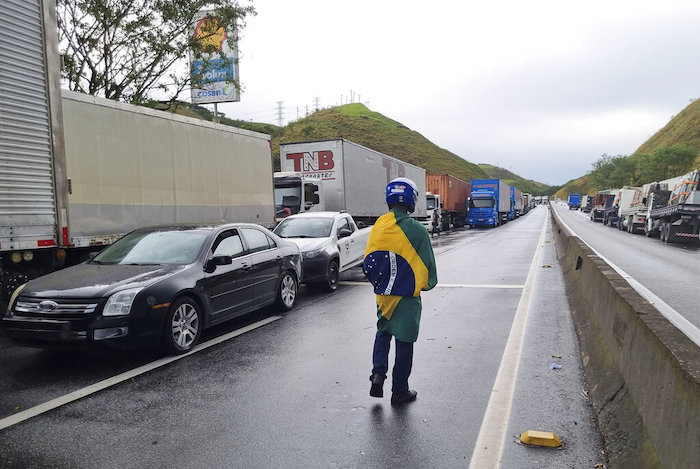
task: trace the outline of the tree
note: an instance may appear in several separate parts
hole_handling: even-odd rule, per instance
[[[234,0],[57,0],[57,14],[59,34],[59,47],[63,56],[62,74],[70,89],[111,99],[142,102],[158,91],[172,99],[193,83],[185,60],[190,54],[197,59],[212,51],[205,37],[196,37],[192,32],[194,20],[200,16],[200,10],[212,11],[217,21],[216,26],[235,33],[245,26],[246,17],[256,15],[253,5],[242,7]],[[236,34],[229,34],[227,39],[232,48],[236,40]],[[240,85],[234,80],[235,87]],[[214,29],[210,34],[217,34]]]

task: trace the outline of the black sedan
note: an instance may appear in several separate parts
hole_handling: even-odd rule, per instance
[[[30,281],[15,291],[2,322],[6,335],[18,343],[39,346],[73,345],[102,343],[117,346],[140,346],[160,344],[170,353],[184,353],[192,349],[199,339],[203,329],[271,304],[286,312],[294,306],[301,272],[300,250],[296,245],[280,238],[265,228],[252,224],[229,224],[223,225],[169,226],[145,228],[131,232],[86,262]]]

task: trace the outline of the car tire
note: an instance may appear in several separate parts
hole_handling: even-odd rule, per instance
[[[327,291],[333,291],[338,288],[339,276],[339,269],[338,260],[334,259],[329,262],[327,267],[326,276],[325,282],[323,284],[323,288]]]
[[[295,305],[298,292],[298,283],[296,278],[291,272],[285,272],[282,277],[278,289],[276,303],[277,308],[283,311],[290,311]]]
[[[167,315],[164,330],[163,344],[166,351],[175,354],[181,354],[186,353],[191,350],[199,341],[203,327],[203,318],[198,304],[194,300],[184,297],[177,300],[171,305]]]

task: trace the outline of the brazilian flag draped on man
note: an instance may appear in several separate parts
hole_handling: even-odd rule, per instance
[[[378,320],[377,325],[378,330],[388,332],[398,340],[405,342],[415,342],[418,336],[421,313],[421,303],[420,292],[432,289],[437,283],[437,273],[435,260],[429,236],[425,227],[417,221],[409,217],[404,210],[395,208],[378,219],[370,232],[363,266],[367,277],[373,285],[376,296]]]

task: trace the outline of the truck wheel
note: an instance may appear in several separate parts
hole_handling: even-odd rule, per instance
[[[283,311],[288,311],[292,309],[296,301],[298,286],[297,278],[291,272],[285,272],[282,277],[278,290],[276,302],[276,306]]]
[[[327,267],[326,280],[323,284],[323,288],[327,291],[333,291],[337,289],[339,280],[339,270],[338,261],[334,259],[330,261]]]
[[[656,234],[653,229],[653,223],[651,219],[647,219],[645,222],[644,227],[644,232],[646,237],[654,237],[657,235]]]
[[[184,297],[179,299],[171,305],[165,323],[163,345],[167,352],[175,354],[182,354],[191,350],[197,343],[200,338],[203,324],[200,310],[196,302],[189,298]]]

